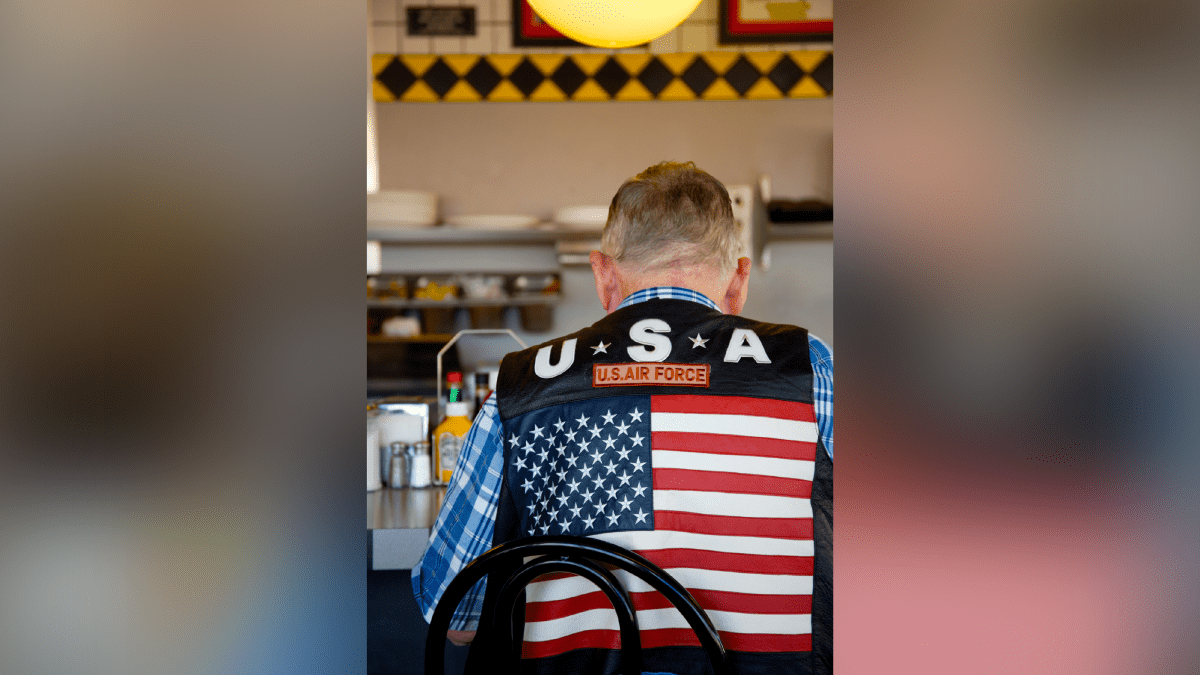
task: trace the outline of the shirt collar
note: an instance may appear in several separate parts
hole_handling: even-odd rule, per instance
[[[628,306],[654,299],[666,299],[687,300],[699,303],[717,311],[721,311],[718,305],[706,296],[696,291],[686,288],[670,286],[663,286],[643,289],[631,294],[622,300],[617,309],[621,309]]]

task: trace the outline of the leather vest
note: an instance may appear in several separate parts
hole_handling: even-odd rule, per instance
[[[598,537],[640,552],[690,589],[720,631],[735,673],[828,673],[832,650],[832,464],[820,441],[813,412],[813,377],[805,329],[723,314],[692,301],[655,299],[622,308],[581,331],[504,357],[495,391],[504,435],[504,475],[493,544],[535,534],[567,534]],[[615,615],[600,593],[581,579],[550,575],[532,583],[525,594],[523,670],[540,673],[613,673],[618,665]],[[659,595],[628,576],[618,575],[635,600],[643,636],[643,668],[646,672],[707,673],[710,669],[696,639]],[[467,672],[496,663],[473,650]],[[489,584],[483,612],[491,612],[499,584]]]

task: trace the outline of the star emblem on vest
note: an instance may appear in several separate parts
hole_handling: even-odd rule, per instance
[[[701,337],[702,336],[698,333],[694,338],[690,337],[689,338],[693,343],[693,349],[698,348],[707,348],[705,343],[709,340]]]
[[[606,343],[602,340],[599,344],[592,347],[594,351],[593,354],[594,355],[601,353],[607,354],[606,348],[612,344],[610,343]]]

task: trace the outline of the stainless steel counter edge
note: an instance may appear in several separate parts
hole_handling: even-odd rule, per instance
[[[445,487],[436,487],[416,489],[383,489],[367,493],[367,526],[371,534],[371,570],[396,570],[411,569],[419,560],[424,551],[433,525],[445,494]]]

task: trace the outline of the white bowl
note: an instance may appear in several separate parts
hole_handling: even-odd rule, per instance
[[[609,210],[607,206],[572,206],[558,209],[554,214],[554,221],[564,226],[591,229],[602,229],[606,223]]]
[[[446,224],[466,229],[524,229],[536,225],[541,221],[537,217],[525,215],[465,215],[446,218]]]

